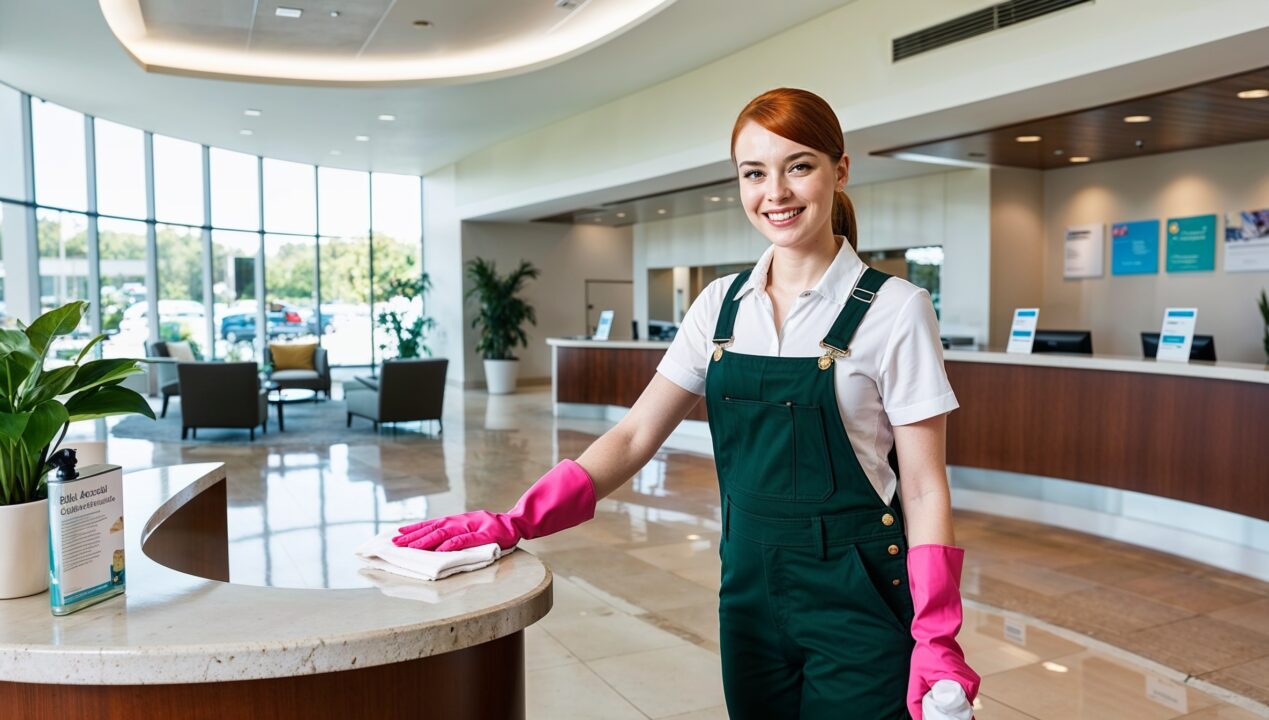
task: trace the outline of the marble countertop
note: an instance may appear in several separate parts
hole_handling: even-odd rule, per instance
[[[551,573],[534,555],[518,550],[486,568],[431,583],[411,581],[369,570],[359,573],[365,587],[337,588],[275,587],[209,580],[174,570],[151,559],[141,549],[145,536],[187,501],[227,479],[222,463],[205,463],[152,469],[125,474],[126,594],[61,618],[50,614],[48,593],[0,602],[0,681],[67,684],[159,684],[231,681],[314,674],[406,661],[473,646],[519,631],[546,615],[551,605]]]
[[[1248,363],[1192,361],[1188,363],[1164,362],[1139,357],[1100,355],[1089,356],[1051,353],[1025,354],[994,351],[972,351],[944,350],[945,361],[987,363],[1142,373],[1225,380],[1265,384],[1269,382],[1269,365]]]

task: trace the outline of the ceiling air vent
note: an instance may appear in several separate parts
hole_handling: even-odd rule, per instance
[[[1033,19],[1074,6],[1092,2],[1094,0],[1009,0],[953,19],[895,39],[892,43],[892,60],[897,61],[983,34]]]

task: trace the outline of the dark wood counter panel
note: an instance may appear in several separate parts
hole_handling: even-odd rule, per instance
[[[631,407],[654,376],[658,365],[665,352],[664,346],[641,349],[618,347],[557,347],[553,348],[556,355],[556,402],[609,405]],[[694,420],[706,420],[706,405],[699,401],[687,417]]]
[[[1261,519],[1269,519],[1269,384],[1171,375],[948,360],[945,366],[961,407],[949,416],[947,462],[951,464],[1073,480],[1205,505]]]

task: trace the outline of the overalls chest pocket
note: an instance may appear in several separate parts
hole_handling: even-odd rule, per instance
[[[834,485],[821,406],[740,398],[724,395],[718,424],[719,442],[729,450],[721,456],[722,481],[726,489],[760,499],[796,502],[823,502],[833,493]]]

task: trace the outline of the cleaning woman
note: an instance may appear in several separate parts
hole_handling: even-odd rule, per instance
[[[396,544],[442,552],[494,542],[506,548],[592,519],[597,501],[637,474],[703,394],[708,410],[722,501],[720,640],[725,697],[732,720],[786,718],[883,720],[969,718],[979,681],[954,638],[961,624],[960,577],[964,553],[954,543],[945,461],[946,414],[958,406],[944,370],[937,320],[927,291],[866,266],[856,254],[857,230],[852,204],[843,191],[851,169],[838,119],[823,98],[803,90],[777,88],[752,100],[741,112],[732,131],[732,151],[745,215],[770,244],[753,269],[712,282],[693,303],[655,375],[630,412],[575,460],[564,460],[536,482],[509,513],[471,512],[401,527]]]

